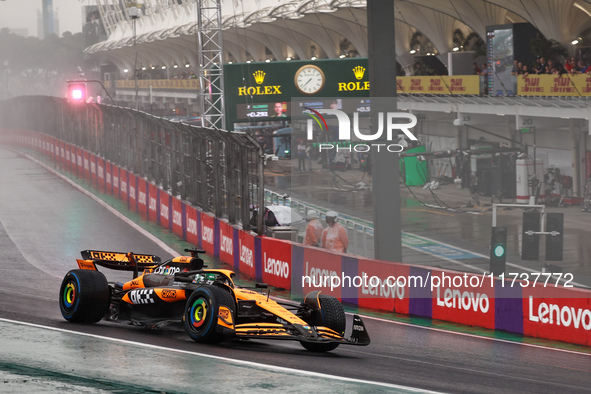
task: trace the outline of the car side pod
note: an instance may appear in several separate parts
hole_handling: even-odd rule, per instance
[[[352,344],[354,344],[362,346],[366,346],[370,344],[370,340],[369,335],[365,326],[362,320],[358,315],[353,315],[353,324],[351,337],[348,341]]]

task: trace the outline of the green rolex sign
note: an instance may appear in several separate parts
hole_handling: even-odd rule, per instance
[[[230,64],[224,65],[225,107],[228,128],[232,129],[234,123],[245,122],[256,119],[269,121],[279,117],[290,118],[289,105],[293,97],[305,97],[309,98],[320,97],[369,97],[368,63],[366,58],[352,58],[350,59],[338,59],[307,61],[294,61]]]

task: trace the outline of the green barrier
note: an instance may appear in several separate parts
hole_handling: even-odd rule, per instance
[[[406,157],[400,160],[400,167],[404,169],[405,181],[408,186],[424,185],[429,179],[428,162],[424,160],[419,161],[417,157]],[[405,153],[418,153],[426,151],[425,146],[420,146],[405,151]]]

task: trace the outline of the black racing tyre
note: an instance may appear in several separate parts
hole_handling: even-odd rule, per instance
[[[344,336],[346,325],[346,319],[344,310],[342,304],[333,296],[323,294],[319,294],[318,298],[320,305],[320,309],[316,308],[313,310],[310,316],[306,321],[309,324],[315,326],[322,326],[330,328]],[[317,343],[300,341],[301,345],[307,350],[315,352],[326,352],[336,349],[339,345],[339,343]]]
[[[63,317],[70,322],[81,323],[95,323],[101,320],[108,311],[110,303],[110,289],[106,277],[101,272],[90,270],[75,269],[68,272],[64,278],[60,287],[59,300],[60,309]]]
[[[186,304],[184,314],[184,323],[185,329],[190,337],[196,342],[205,343],[218,343],[223,341],[224,337],[222,333],[217,330],[219,307],[222,306],[228,307],[234,317],[235,311],[235,301],[231,293],[227,290],[218,286],[210,285],[204,285],[197,288],[190,296]]]

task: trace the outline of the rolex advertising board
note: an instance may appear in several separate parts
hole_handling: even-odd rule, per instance
[[[234,123],[256,120],[285,120],[290,117],[290,102],[293,97],[369,97],[369,90],[368,63],[366,58],[317,60],[230,64],[224,65],[225,91],[227,124],[231,128]]]

